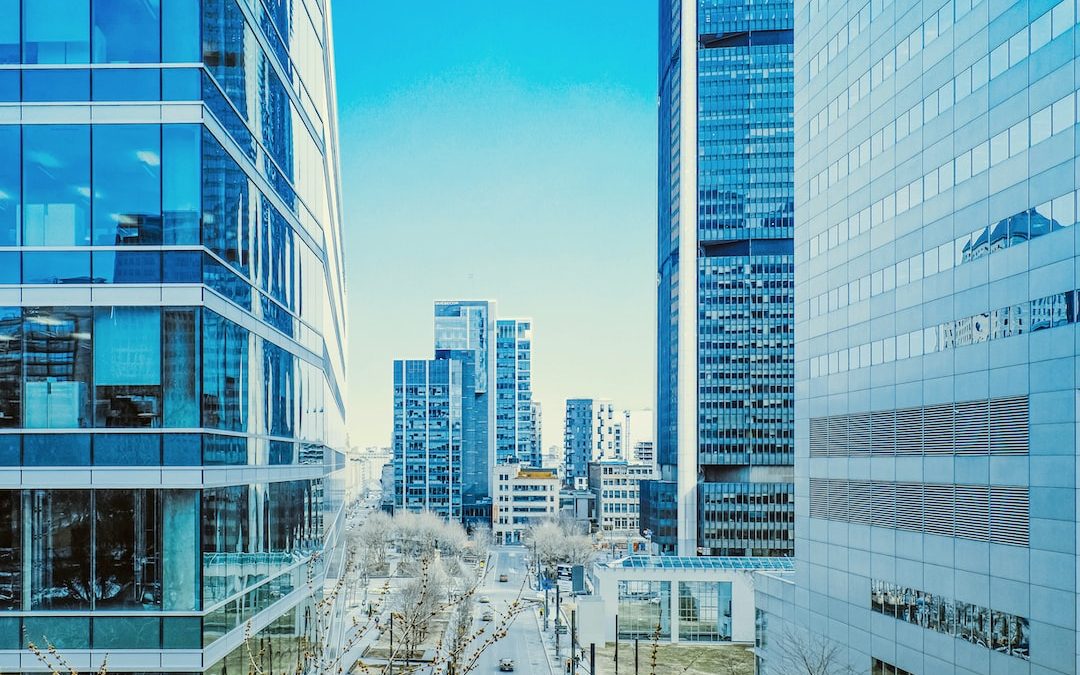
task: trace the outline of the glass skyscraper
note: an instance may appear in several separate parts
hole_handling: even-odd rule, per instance
[[[427,510],[452,520],[462,520],[462,431],[462,383],[464,370],[461,361],[450,359],[431,360],[399,360],[394,362],[394,414],[393,453],[395,493],[394,508],[415,511]]]
[[[1080,309],[1076,201],[1078,196],[1077,75],[1080,64],[1076,0],[1024,0],[1008,3],[956,0],[813,2],[801,2],[796,20],[796,118],[797,478],[796,572],[786,620],[838,646],[838,664],[865,673],[1077,673],[1077,323]],[[766,619],[765,672],[787,673],[777,610]]]
[[[656,449],[661,479],[642,485],[642,524],[662,552],[690,555],[790,555],[793,551],[794,302],[793,297],[793,9],[791,0],[755,2],[661,0],[660,8],[657,428]]]
[[[251,653],[241,646],[248,620],[259,667],[279,671],[304,667],[313,598],[336,543],[343,491],[338,479],[344,445],[345,331],[333,63],[328,3],[309,0],[264,3],[251,0],[4,0],[0,7],[0,330],[0,669],[10,673],[38,665],[22,648],[25,639],[52,644],[71,662],[92,670],[108,655],[110,672],[242,672]]]
[[[532,323],[529,319],[496,319],[496,463],[515,461],[527,466],[539,468],[541,464],[539,449],[534,438],[535,433],[532,406],[531,361]]]
[[[434,309],[435,359],[454,359],[462,364],[462,430],[461,475],[463,495],[463,519],[468,523],[491,524],[491,472],[495,462],[496,436],[496,357],[495,350],[496,334],[495,303],[487,300],[469,301],[436,301]]]

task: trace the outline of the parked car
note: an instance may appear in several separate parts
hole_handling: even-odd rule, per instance
[[[488,610],[483,613],[482,617],[482,621],[488,622],[493,621],[494,615],[492,611]]]
[[[511,672],[515,670],[515,663],[513,659],[505,658],[500,660],[499,666],[499,670],[503,672]]]
[[[504,582],[504,583],[509,581],[508,575],[506,574],[502,574],[498,577],[499,582]]]
[[[486,596],[480,596],[478,600],[478,602],[482,604],[486,604],[490,603],[490,599]]]

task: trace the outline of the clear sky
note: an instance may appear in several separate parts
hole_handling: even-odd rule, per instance
[[[501,316],[534,318],[533,367],[534,397],[544,405],[544,445],[561,444],[565,398],[602,396],[628,408],[652,407],[654,377],[657,9],[654,0],[416,0],[412,2],[338,0],[333,4],[351,336],[350,355],[351,442],[356,446],[389,445],[392,428],[392,361],[396,358],[432,358],[432,307],[434,299],[495,299]]]

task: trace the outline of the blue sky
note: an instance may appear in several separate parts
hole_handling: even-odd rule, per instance
[[[544,445],[561,444],[564,399],[571,397],[603,396],[631,408],[652,406],[654,374],[656,167],[656,6],[647,0],[546,0],[542,2],[475,0],[401,2],[340,0],[333,5],[351,334],[350,357],[351,440],[356,446],[389,445],[392,424],[392,360],[432,357],[432,302],[437,298],[489,298],[497,301],[501,315],[534,318],[533,395],[544,405]]]

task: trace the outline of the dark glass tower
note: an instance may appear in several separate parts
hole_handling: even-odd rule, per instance
[[[700,0],[696,6],[665,0],[660,4],[659,135],[657,450],[661,479],[642,486],[642,524],[662,551],[714,555],[786,555],[792,553],[794,372],[793,325],[793,3],[775,0],[759,3]]]

